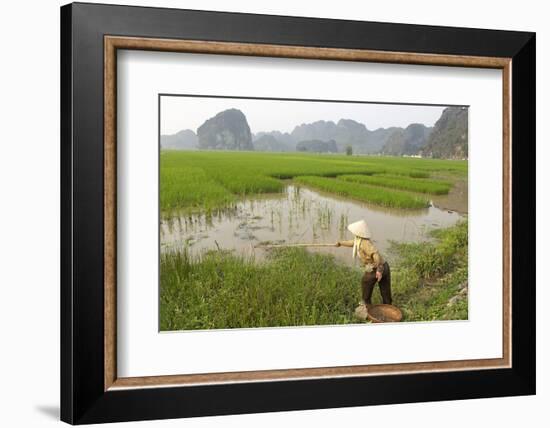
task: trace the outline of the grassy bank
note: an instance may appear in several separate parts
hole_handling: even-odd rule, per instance
[[[361,297],[360,284],[361,270],[341,264],[330,255],[314,254],[301,249],[287,249],[273,252],[267,261],[255,262],[225,251],[209,252],[196,259],[191,258],[186,252],[162,254],[161,261],[160,320],[162,330],[205,329],[342,324],[356,322],[352,313]],[[467,221],[450,228],[436,231],[432,242],[415,244],[395,244],[393,248],[399,260],[392,265],[392,284],[394,303],[402,309],[405,321],[467,319],[467,296],[463,295],[450,305],[449,300],[460,292],[460,287],[467,279]],[[378,289],[374,290],[373,303],[380,302]]]
[[[361,274],[339,264],[332,258],[295,249],[274,252],[269,260],[261,264],[224,252],[211,252],[204,255],[198,260],[192,260],[186,252],[163,255],[161,259],[161,330],[202,329],[290,326],[349,323],[353,321],[352,315],[359,297],[356,285]]]
[[[429,159],[399,158],[372,156],[346,156],[287,153],[174,151],[162,150],[160,157],[160,202],[163,215],[169,215],[173,211],[202,212],[230,206],[236,199],[245,195],[279,192],[285,187],[281,179],[293,179],[300,176],[332,178],[344,175],[354,175],[358,177],[369,177],[378,182],[381,174],[394,176],[393,181],[384,190],[390,197],[373,197],[368,200],[372,203],[386,205],[388,200],[401,198],[398,195],[392,198],[392,192],[398,192],[397,180],[408,181],[412,178],[419,179],[443,174],[454,177],[464,177],[467,173],[467,162]],[[419,206],[417,201],[411,207],[407,204],[397,205],[406,208]],[[354,183],[338,184],[340,186],[354,187]],[[437,181],[437,177],[433,177],[431,181]],[[366,196],[358,199],[366,200]]]
[[[355,182],[322,177],[308,176],[302,176],[294,178],[296,183],[312,187],[324,191],[362,201],[371,203],[382,206],[397,208],[423,208],[428,206],[428,200],[422,197],[417,196],[404,192],[388,190],[380,187],[367,185]],[[367,178],[369,176],[358,176]]]
[[[396,304],[402,309],[406,320],[427,321],[434,320],[467,319],[468,314],[467,286],[468,282],[468,221],[462,221],[450,228],[434,230],[432,233],[434,241],[429,244],[421,243],[395,243],[392,248],[399,260],[393,272],[393,288]],[[454,302],[448,303],[455,296],[457,296]]]

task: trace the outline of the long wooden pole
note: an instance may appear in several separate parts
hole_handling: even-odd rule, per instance
[[[265,245],[260,244],[253,247],[256,248],[276,248],[297,247],[337,247],[336,243],[329,244],[329,243],[318,244],[320,243],[299,243],[297,244],[263,244]]]

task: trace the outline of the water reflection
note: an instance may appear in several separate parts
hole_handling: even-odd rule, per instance
[[[318,192],[302,187],[288,185],[284,193],[276,195],[266,195],[240,201],[231,208],[214,213],[177,216],[162,221],[160,229],[161,237],[161,252],[187,248],[193,253],[220,248],[231,249],[243,254],[252,255],[257,259],[263,258],[266,250],[253,247],[262,243],[331,243],[344,239],[351,239],[351,235],[346,228],[348,224],[362,218],[366,219],[373,235],[373,239],[381,252],[388,257],[387,251],[390,241],[420,241],[428,239],[427,232],[431,229],[451,226],[462,217],[457,212],[439,209],[433,206],[420,210],[387,209]],[[311,250],[334,254],[339,259],[352,265],[351,251],[345,249],[325,248]]]

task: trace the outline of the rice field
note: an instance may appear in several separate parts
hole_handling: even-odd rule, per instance
[[[440,195],[448,193],[452,186],[450,182],[441,180],[437,180],[418,178],[409,178],[401,176],[395,176],[383,174],[377,175],[357,175],[344,175],[336,177],[340,180],[349,181],[347,182],[387,187],[416,192]]]
[[[179,209],[184,208],[191,210],[210,210],[216,207],[230,204],[236,198],[222,184],[212,179],[203,168],[193,167],[192,166],[180,168],[171,168],[165,167],[161,168],[160,191],[160,206],[161,212],[168,212]]]
[[[377,156],[354,156],[287,153],[161,151],[160,159],[160,203],[162,215],[168,216],[175,212],[206,212],[229,207],[239,198],[249,195],[282,192],[286,185],[285,180],[290,180],[331,193],[371,203],[376,205],[406,209],[415,209],[427,206],[429,199],[421,194],[446,194],[453,186],[447,177],[463,178],[467,176],[467,162],[429,159],[383,157]]]
[[[307,176],[300,176],[295,179],[296,183],[312,187],[324,191],[346,197],[386,207],[411,209],[409,208],[423,208],[429,206],[429,201],[425,198],[404,192],[389,190],[381,187],[366,185],[355,182],[323,177]],[[366,176],[357,176],[361,178]]]
[[[160,331],[205,329],[346,324],[356,322],[354,311],[361,298],[361,269],[327,252],[318,253],[296,248],[267,251],[257,258],[257,254],[238,250],[232,242],[237,241],[248,249],[265,235],[274,242],[310,242],[319,239],[345,239],[351,205],[361,206],[353,215],[357,219],[367,210],[390,206],[392,210],[382,210],[384,221],[375,229],[378,234],[390,233],[392,221],[386,220],[394,211],[405,214],[397,223],[400,235],[413,224],[409,217],[439,210],[423,210],[433,200],[462,192],[468,171],[467,161],[367,156],[323,155],[319,154],[194,151],[162,151],[160,155],[160,196],[161,224],[167,225],[169,234],[179,229],[178,239],[182,244],[160,254]],[[397,256],[391,267],[394,304],[402,309],[405,321],[445,319],[468,319],[468,303],[461,293],[467,283],[467,221],[436,233],[424,242],[402,242],[400,238],[384,250],[394,250]],[[331,198],[348,210],[335,217],[328,205],[320,204],[323,199]],[[218,223],[210,229],[205,226],[224,216],[230,218],[230,228],[226,231]],[[268,199],[270,210],[258,216],[250,206],[266,205]],[[279,202],[284,199],[292,209],[285,217]],[[316,194],[309,206],[299,195]],[[201,243],[214,239],[214,245],[200,247]],[[375,290],[373,303],[380,303],[380,295]],[[459,297],[456,304],[447,303],[454,295]],[[196,223],[200,217],[205,223]]]

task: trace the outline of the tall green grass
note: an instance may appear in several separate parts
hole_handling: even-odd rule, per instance
[[[443,194],[447,194],[452,186],[450,182],[425,179],[413,179],[400,176],[380,175],[374,175],[370,176],[362,175],[343,175],[338,177],[338,179],[351,182],[365,184],[394,188],[416,192],[435,194],[439,195]]]
[[[468,319],[468,301],[467,294],[459,294],[462,286],[468,283],[468,223],[466,219],[449,228],[435,230],[431,233],[435,241],[428,243],[394,243],[391,250],[396,254],[399,260],[392,272],[394,294],[397,298],[396,303],[402,309],[405,319],[427,321],[453,319]],[[450,305],[449,300],[458,294],[460,297],[455,304]]]
[[[361,273],[337,263],[333,257],[309,253],[299,249],[288,249],[274,252],[268,261],[260,264],[224,251],[206,253],[195,259],[185,252],[162,254],[161,259],[160,330],[210,329],[341,324],[353,322],[353,311],[360,297],[359,282]]]
[[[208,252],[194,258],[186,252],[164,253],[161,258],[160,315],[160,330],[174,330],[211,329],[343,324],[356,322],[353,312],[361,297],[360,281],[363,271],[339,263],[330,255],[311,253],[303,249],[284,249],[270,253],[268,260],[260,263],[225,251]],[[405,321],[424,321],[468,318],[468,295],[464,295],[453,305],[449,305],[449,298],[459,294],[460,286],[468,279],[468,222],[462,222],[453,227],[435,232],[433,241],[414,244],[394,244],[393,249],[397,258],[397,263],[391,263],[393,303],[403,311]],[[373,303],[381,303],[378,286],[373,293]]]
[[[398,208],[426,208],[429,204],[427,199],[404,192],[385,189],[379,187],[366,185],[342,180],[322,177],[306,176],[295,177],[296,183],[316,188],[320,190],[346,197],[382,206]]]
[[[436,240],[436,244],[427,246],[423,243],[393,243],[393,251],[397,251],[401,260],[401,265],[414,272],[417,277],[421,279],[430,279],[439,277],[447,272],[453,270],[460,265],[464,267],[467,266],[468,234],[468,221],[461,221],[451,228],[434,230],[431,234]]]
[[[235,198],[228,190],[208,176],[203,169],[195,167],[190,167],[179,169],[166,167],[161,169],[160,180],[160,206],[161,212],[167,212],[183,208],[207,211],[221,205],[228,205],[233,202]]]

